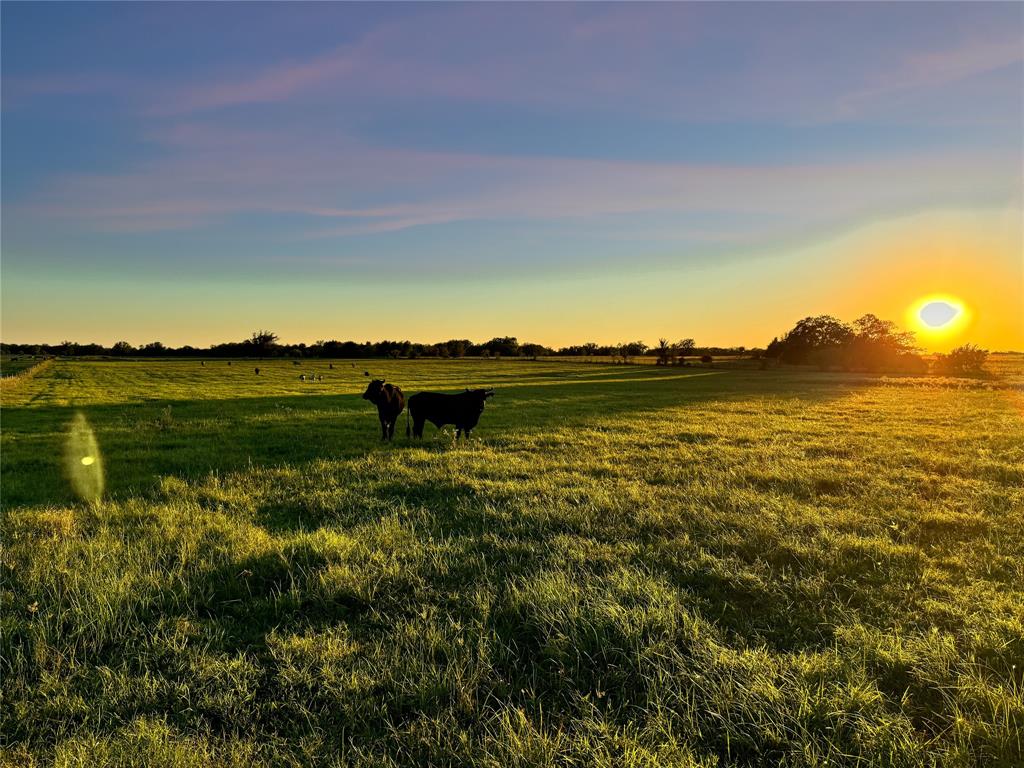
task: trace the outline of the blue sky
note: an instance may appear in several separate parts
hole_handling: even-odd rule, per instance
[[[889,243],[869,241],[866,253],[847,253],[843,244],[871,230],[901,241],[949,227],[967,244],[959,258],[1000,284],[1016,285],[1011,300],[980,314],[978,333],[1009,345],[1021,320],[1020,228],[1004,224],[1021,214],[1024,6],[1010,3],[800,4],[105,4],[11,3],[3,4],[3,339],[210,343],[270,325],[288,340],[515,335],[551,344],[696,335],[708,343],[762,344],[810,311],[891,311],[915,297],[916,244],[886,270],[908,282],[903,294],[875,296],[836,277],[874,265]],[[983,247],[971,248],[970,229],[1003,234]],[[801,307],[783,298],[794,281],[804,287]]]

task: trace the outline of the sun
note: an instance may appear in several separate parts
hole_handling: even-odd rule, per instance
[[[970,319],[970,313],[966,304],[957,297],[947,294],[932,294],[916,300],[907,310],[907,324],[923,336],[932,339],[936,339],[950,336],[963,330]]]

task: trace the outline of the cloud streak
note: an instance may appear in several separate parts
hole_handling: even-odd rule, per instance
[[[1014,66],[1020,69],[1024,64],[1024,38],[1011,32],[1009,38],[1001,40],[971,40],[952,48],[911,54],[885,78],[843,96],[838,100],[839,114],[847,117],[862,113],[871,105],[885,98],[920,90],[932,90],[979,75]]]
[[[21,209],[22,214],[107,232],[138,232],[214,227],[236,216],[280,217],[279,237],[284,241],[384,235],[417,227],[484,221],[594,221],[620,216],[686,216],[693,221],[672,228],[681,235],[701,239],[708,228],[694,216],[715,213],[767,222],[766,231],[930,207],[979,204],[1005,204],[1020,196],[1020,174],[1011,158],[999,152],[926,153],[853,162],[727,165],[639,162],[421,151],[367,146],[346,136],[292,141],[269,132],[219,132],[209,127],[170,132],[172,152],[121,174],[74,174],[58,178]]]
[[[147,105],[148,114],[159,116],[199,114],[247,105],[437,99],[458,102],[536,105],[554,109],[629,110],[687,120],[776,119],[807,122],[885,115],[877,107],[885,98],[907,92],[933,91],[1022,61],[1020,29],[970,28],[909,47],[906,40],[882,40],[865,49],[862,40],[879,36],[887,9],[876,7],[848,13],[847,29],[839,29],[832,15],[777,6],[769,13],[753,8],[750,23],[739,25],[731,8],[685,6],[597,7],[447,6],[380,24],[351,43],[266,66],[250,76],[219,76],[165,90]],[[721,59],[713,69],[706,66],[709,56]],[[531,40],[527,54],[521,41]]]

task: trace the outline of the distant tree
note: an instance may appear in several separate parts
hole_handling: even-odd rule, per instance
[[[644,342],[639,341],[621,343],[616,349],[618,354],[621,358],[623,363],[629,363],[631,358],[635,356],[641,356],[645,354],[648,348]]]
[[[489,352],[492,357],[514,357],[520,355],[520,346],[516,337],[495,337],[481,346]]]
[[[700,357],[701,363],[707,364],[711,364],[713,361],[713,356],[705,354]]]
[[[472,341],[461,339],[453,339],[445,342],[441,345],[447,350],[447,356],[455,358],[460,358],[465,357],[473,346]]]
[[[79,345],[75,342],[68,340],[60,342],[60,354],[67,356],[72,356],[77,354],[78,348]]]
[[[253,353],[264,355],[269,353],[279,338],[276,334],[268,330],[259,329],[253,332],[247,343]]]
[[[784,337],[777,345],[780,360],[787,363],[797,364],[814,362],[825,354],[832,353],[847,344],[854,336],[853,329],[832,316],[823,315],[815,317],[807,317],[799,321]]]
[[[657,364],[665,366],[670,365],[675,355],[675,350],[666,338],[660,338],[655,349],[657,356]]]
[[[694,354],[696,347],[695,342],[693,338],[686,338],[677,342],[675,346],[676,355],[678,356],[678,362],[681,364],[685,362],[685,357]]]
[[[908,367],[904,357],[913,355],[916,350],[913,333],[899,330],[898,326],[891,321],[882,320],[873,314],[867,314],[854,321],[853,328],[854,336],[846,343],[841,367],[871,370],[894,370]]]
[[[120,356],[126,356],[131,354],[136,350],[131,344],[126,341],[118,341],[112,346],[111,350],[112,354]]]
[[[552,351],[543,345],[532,343],[526,343],[521,346],[520,350],[522,354],[535,360],[539,356],[548,354]]]
[[[140,350],[142,354],[152,356],[159,356],[163,355],[167,352],[167,348],[161,341],[154,341],[143,346]]]
[[[907,372],[920,372],[925,365],[917,353],[913,334],[902,330],[893,322],[881,319],[872,314],[866,314],[848,325],[829,315],[804,318],[781,339],[774,338],[765,351],[765,356],[776,358],[785,363],[812,363],[824,370],[835,368],[874,371],[887,370]]]
[[[937,354],[933,366],[936,373],[955,376],[960,375],[977,375],[984,372],[984,366],[988,356],[988,351],[971,344],[966,344],[952,350],[947,354]]]

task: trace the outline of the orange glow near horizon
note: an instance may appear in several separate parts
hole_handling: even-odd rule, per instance
[[[873,224],[833,242],[826,252],[835,266],[829,277],[835,290],[834,315],[848,321],[868,312],[899,323],[905,330],[914,332],[918,345],[926,352],[944,352],[969,342],[993,351],[1024,350],[1024,263],[1021,222],[1016,207],[1000,211],[944,211]],[[922,310],[933,302],[944,302],[957,312],[944,323],[939,312],[931,316],[932,325],[922,317]]]
[[[478,342],[504,335],[555,347],[592,341],[607,345],[638,338],[655,345],[658,338],[696,338],[699,345],[761,347],[785,333],[802,317],[829,313],[848,323],[868,312],[912,332],[924,352],[944,352],[968,342],[992,351],[1024,350],[1024,237],[1018,206],[992,210],[943,210],[866,223],[803,243],[785,243],[734,258],[666,266],[654,271],[553,275],[547,281],[480,279],[459,283],[460,300],[439,311],[436,297],[419,282],[375,283],[287,280],[242,283],[210,281],[199,287],[186,282],[48,276],[45,282],[27,283],[33,290],[14,291],[14,280],[4,280],[2,303],[4,341],[15,343],[60,342],[75,328],[73,341],[112,344],[122,338],[137,346],[157,339],[171,346],[201,346],[246,338],[255,327],[270,327],[285,343],[312,342],[319,338],[366,340],[394,338],[425,342],[464,337]],[[925,328],[919,315],[924,302],[943,298],[964,308],[948,327]],[[168,307],[189,306],[190,312],[168,315]],[[316,306],[316,312],[295,312],[296,306]],[[389,311],[379,311],[383,289]]]

